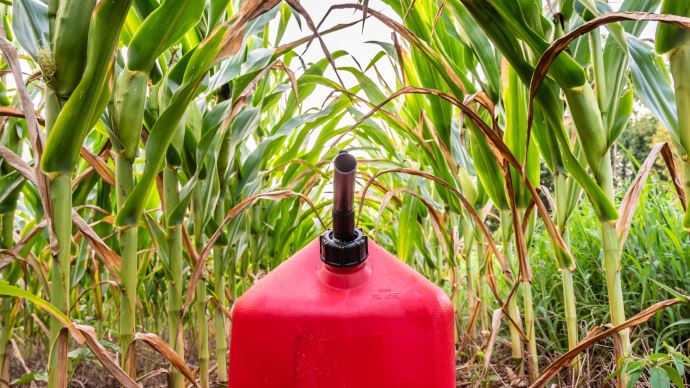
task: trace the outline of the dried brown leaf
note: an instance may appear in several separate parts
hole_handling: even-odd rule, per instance
[[[177,370],[181,372],[192,385],[197,386],[196,379],[196,374],[188,367],[183,359],[159,336],[153,333],[136,333],[133,340],[136,342],[141,341],[166,358]],[[130,347],[132,350],[134,347]]]
[[[499,332],[503,314],[502,309],[496,309],[492,315],[491,328],[491,332],[488,343],[484,352],[484,371],[487,371],[490,363],[493,352],[495,342]]]
[[[579,37],[601,26],[615,22],[626,21],[654,21],[668,23],[684,29],[690,29],[690,18],[673,15],[642,12],[610,12],[597,17],[579,26],[553,42],[547,50],[543,53],[536,66],[530,84],[529,95],[528,118],[528,140],[534,118],[533,115],[534,108],[533,104],[538,90],[546,76],[552,63],[557,58],[559,54],[567,48],[569,44]]]
[[[375,224],[378,225],[383,212],[391,198],[399,194],[404,193],[411,195],[421,201],[428,210],[432,218],[432,226],[437,236],[437,238],[445,255],[448,256],[449,252],[447,241],[448,232],[446,229],[442,218],[435,206],[422,196],[414,191],[404,188],[398,188],[387,191],[381,201]]]
[[[384,170],[376,172],[366,183],[361,195],[357,219],[359,219],[364,206],[364,202],[368,189],[379,176],[389,173],[401,173],[421,177],[435,182],[440,184],[455,194],[459,199],[465,209],[473,219],[489,245],[490,250],[502,265],[505,273],[510,277],[510,269],[507,262],[502,254],[497,248],[495,242],[490,233],[473,207],[462,194],[461,192],[444,180],[433,175],[419,170],[408,168],[393,168],[395,169]]]
[[[254,195],[243,200],[227,212],[226,216],[204,247],[200,253],[187,286],[187,291],[185,296],[185,300],[180,313],[182,318],[186,315],[196,290],[196,284],[203,274],[205,267],[205,263],[222,232],[229,222],[254,202],[259,199],[281,200],[281,199],[298,197],[304,201],[310,206],[325,229],[325,225],[312,201],[304,194],[288,190],[282,190],[278,191],[261,193]]]
[[[531,388],[537,388],[546,386],[550,380],[552,380],[560,370],[570,364],[570,362],[582,352],[595,343],[601,340],[621,331],[641,324],[647,321],[659,311],[682,302],[682,299],[671,299],[656,303],[623,323],[598,334],[588,335],[588,338],[550,364],[542,373],[537,380],[532,383]]]
[[[123,387],[132,388],[140,388],[141,386],[121,369],[119,365],[110,357],[107,351],[100,343],[97,338],[95,331],[92,327],[83,325],[76,325],[84,337],[86,345],[105,368]]]
[[[50,244],[53,254],[56,255],[59,249],[52,222],[52,204],[49,193],[49,181],[47,176],[39,168],[45,142],[45,136],[42,131],[38,128],[38,118],[31,98],[26,89],[22,76],[21,65],[15,47],[8,41],[4,37],[0,37],[0,49],[6,57],[15,80],[15,84],[20,100],[27,125],[28,133],[35,163],[34,167],[36,180],[35,180],[44,209],[47,215]]]
[[[661,142],[654,145],[649,154],[641,166],[635,178],[629,187],[619,209],[620,217],[616,224],[616,230],[619,237],[621,246],[623,246],[627,238],[631,225],[635,211],[639,203],[641,193],[648,176],[657,159],[659,154],[662,154],[682,203],[685,204],[685,198],[684,191],[680,182],[673,158],[672,150],[667,142]]]
[[[87,162],[98,174],[102,180],[112,186],[116,185],[115,184],[115,180],[114,173],[105,161],[85,147],[81,147],[80,154]]]
[[[90,246],[103,261],[112,276],[117,279],[119,278],[119,274],[121,267],[121,257],[104,242],[101,238],[85,220],[74,210],[72,212],[72,222],[87,240]]]
[[[13,107],[7,106],[0,106],[0,116],[12,117],[19,118],[25,118],[25,113]],[[37,116],[36,118],[39,124],[41,125],[45,125],[45,120],[42,118]]]
[[[305,20],[309,29],[313,32],[313,36],[318,40],[323,53],[329,62],[340,84],[343,89],[347,89],[342,79],[338,70],[334,59],[321,35],[318,31],[318,27],[314,23],[311,17],[308,12],[304,9],[298,0],[285,0],[287,4],[303,17]]]

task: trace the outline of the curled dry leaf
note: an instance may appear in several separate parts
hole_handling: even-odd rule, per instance
[[[72,222],[85,237],[90,246],[103,261],[110,273],[115,279],[119,279],[119,274],[121,267],[121,257],[104,242],[101,238],[85,220],[74,210],[72,212]]]
[[[120,284],[113,280],[104,280],[90,286],[79,293],[70,307],[70,312],[77,306],[80,299],[89,292],[94,290],[98,287],[100,287],[107,284],[113,288],[117,292],[121,291],[124,293],[124,289],[120,290]]]
[[[303,17],[306,21],[307,25],[312,32],[314,37],[316,37],[325,56],[329,62],[342,88],[346,89],[345,85],[341,77],[337,67],[334,59],[323,39],[318,31],[318,27],[314,23],[311,17],[308,12],[304,9],[298,0],[286,0],[287,4]]]
[[[84,337],[86,346],[88,347],[95,356],[114,378],[124,387],[131,388],[140,388],[139,384],[129,376],[120,367],[109,355],[107,351],[100,343],[97,338],[95,331],[92,327],[83,325],[76,325]]]
[[[197,386],[196,379],[196,374],[189,368],[181,357],[161,338],[157,335],[152,333],[137,333],[134,337],[133,341],[141,341],[163,356],[177,369],[183,374],[192,385]],[[130,349],[134,349],[133,345]]]
[[[502,309],[496,309],[492,315],[491,328],[491,332],[488,343],[484,352],[484,374],[488,370],[496,339],[498,335],[503,314]]]
[[[20,110],[13,107],[7,106],[0,106],[0,116],[20,118],[25,118],[25,113]],[[45,120],[42,118],[37,116],[36,118],[39,124],[41,125],[45,125]]]
[[[214,62],[217,63],[236,53],[240,49],[244,37],[245,29],[249,22],[274,8],[281,0],[250,0],[242,2],[239,12],[225,23],[232,28],[227,29],[222,39],[222,48],[217,55]]]
[[[432,226],[437,236],[438,241],[441,243],[441,247],[446,257],[449,253],[447,241],[448,232],[446,229],[442,218],[435,206],[429,202],[426,198],[411,190],[404,188],[398,188],[387,191],[382,199],[376,221],[376,225],[378,225],[383,212],[391,198],[399,194],[404,193],[411,195],[421,201],[431,214],[432,218]]]
[[[554,247],[569,257],[573,256],[555,225],[546,207],[541,200],[534,186],[529,180],[522,166],[504,142],[501,135],[488,126],[476,113],[473,109],[463,103],[453,96],[449,94],[436,89],[413,87],[408,86],[398,90],[372,109],[340,135],[336,140],[334,144],[338,144],[345,135],[378,112],[389,102],[403,95],[410,94],[416,94],[435,95],[458,107],[464,115],[474,123],[478,127],[485,138],[496,152],[496,157],[500,160],[505,160],[509,165],[513,166],[521,177],[525,185],[528,189],[534,201],[539,214],[545,226],[549,238]]]
[[[394,31],[399,34],[418,49],[432,58],[442,67],[438,70],[444,72],[449,78],[452,87],[457,87],[465,94],[467,94],[464,88],[464,84],[453,68],[453,67],[427,43],[401,24],[385,15],[373,9],[367,8],[365,13],[372,16]],[[364,12],[366,8],[360,4],[337,4],[332,6],[323,17],[324,21],[331,11],[339,9],[352,9]]]
[[[198,257],[191,276],[187,285],[187,291],[185,296],[185,300],[180,313],[182,318],[186,315],[195,293],[196,289],[196,284],[203,274],[206,260],[210,254],[216,242],[221,235],[223,230],[228,223],[242,212],[247,207],[259,199],[265,199],[278,200],[297,197],[306,202],[311,208],[316,215],[322,226],[326,228],[325,224],[319,215],[315,206],[311,200],[304,194],[288,190],[273,191],[275,192],[260,193],[244,199],[239,203],[227,212],[226,216],[204,247]]]
[[[4,37],[0,37],[0,49],[6,57],[11,69],[24,114],[26,119],[27,127],[34,159],[37,161],[34,167],[36,179],[34,181],[38,189],[42,204],[47,215],[50,245],[54,255],[57,254],[58,246],[52,223],[52,204],[49,193],[49,184],[48,177],[40,170],[39,163],[43,154],[43,150],[45,142],[45,137],[43,133],[38,127],[38,118],[31,98],[26,89],[22,76],[21,64],[20,64],[16,49]]]
[[[671,299],[656,303],[623,323],[598,334],[588,335],[588,338],[560,357],[544,370],[537,380],[534,381],[530,387],[535,388],[544,387],[562,368],[567,366],[575,357],[595,343],[618,332],[641,324],[647,321],[659,311],[677,304],[684,301],[679,298]]]
[[[55,358],[56,362],[49,361],[49,365],[55,367],[57,370],[55,377],[57,387],[67,387],[68,383],[68,375],[67,371],[68,361],[68,328],[62,328],[55,339],[51,344],[49,357],[51,361]],[[80,332],[81,339],[80,345],[85,340]],[[75,325],[71,325],[73,329],[77,330]],[[50,366],[49,371],[50,373]]]
[[[510,278],[510,268],[505,258],[498,249],[490,233],[473,207],[462,194],[461,192],[447,182],[431,174],[419,170],[408,168],[397,168],[393,169],[379,171],[370,178],[365,185],[361,195],[357,219],[359,219],[364,206],[364,202],[368,189],[379,176],[390,173],[400,173],[417,176],[433,181],[440,184],[451,191],[458,197],[466,211],[470,214],[480,231],[484,236],[488,244],[491,251],[501,264],[506,275]]]
[[[662,154],[676,190],[680,198],[684,208],[686,207],[685,200],[685,194],[677,172],[671,148],[667,142],[662,142],[654,145],[651,151],[641,166],[635,178],[629,187],[623,200],[619,211],[620,217],[616,224],[616,230],[619,237],[621,246],[623,246],[628,235],[635,211],[637,207],[644,184],[659,155]]]
[[[102,179],[105,182],[112,186],[116,185],[115,184],[115,178],[114,173],[110,167],[105,163],[105,161],[85,147],[81,147],[80,154],[87,162],[98,174]]]
[[[299,95],[297,79],[294,72],[288,67],[280,60],[276,60],[272,66],[272,69],[281,70],[285,71],[289,79],[297,103],[301,105],[301,101]]]
[[[85,220],[73,209],[72,212],[72,219],[73,223],[86,238],[89,244],[103,261],[113,277],[117,279],[121,266],[121,259],[119,255],[108,246]],[[35,170],[32,168],[11,150],[4,146],[0,145],[0,156],[21,175],[27,180],[37,187],[39,181],[36,179]]]
[[[505,166],[504,173],[506,185],[506,189],[510,202],[510,206],[512,217],[512,222],[515,239],[515,244],[518,257],[519,267],[518,281],[525,282],[532,282],[532,275],[528,260],[528,256],[523,227],[522,219],[516,202],[514,188],[511,174],[508,166]]]
[[[684,29],[690,30],[690,18],[673,15],[649,13],[647,12],[610,12],[595,18],[579,26],[555,41],[549,47],[542,55],[535,68],[530,84],[529,92],[528,115],[528,125],[527,138],[528,140],[533,121],[534,105],[534,100],[539,89],[548,72],[551,65],[556,59],[561,52],[567,48],[569,44],[579,37],[601,26],[612,23],[623,21],[654,21],[668,23]],[[529,140],[526,145],[529,147]]]
[[[288,51],[307,43],[311,42],[318,35],[312,31],[312,34],[303,37],[291,42],[283,44],[277,47],[275,51],[276,55],[282,55]],[[350,27],[359,23],[361,21],[354,21],[356,22],[345,23],[339,24],[332,27],[319,33],[321,36],[344,29]]]

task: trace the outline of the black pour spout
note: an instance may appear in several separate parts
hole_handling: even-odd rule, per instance
[[[356,237],[354,219],[354,191],[357,163],[356,158],[346,151],[340,151],[334,162],[333,209],[332,213],[333,221],[333,232],[336,239],[343,241],[351,241]]]
[[[334,161],[333,209],[332,213],[333,221],[333,228],[325,233],[320,238],[320,253],[322,261],[333,267],[351,267],[360,264],[368,258],[368,248],[367,237],[363,235],[361,229],[355,228],[354,205],[354,191],[357,163],[357,159],[346,151],[340,151]]]

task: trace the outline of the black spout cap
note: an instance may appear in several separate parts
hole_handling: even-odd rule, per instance
[[[368,241],[366,236],[362,232],[358,227],[355,231],[355,238],[350,241],[344,241],[336,239],[332,229],[320,236],[320,253],[321,259],[324,263],[333,267],[343,268],[356,266],[364,262],[368,257]]]
[[[354,190],[356,174],[357,161],[354,156],[343,150],[339,152],[334,161],[333,208],[332,214],[333,220],[333,228],[320,237],[320,252],[322,261],[329,265],[337,267],[348,267],[357,265],[365,261],[368,256],[368,246],[367,239],[360,229],[355,229],[354,204]]]

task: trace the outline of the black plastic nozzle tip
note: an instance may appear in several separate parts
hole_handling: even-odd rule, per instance
[[[334,162],[333,213],[333,228],[334,238],[343,241],[353,241],[356,237],[354,219],[354,190],[357,165],[357,159],[346,151],[340,151]]]

